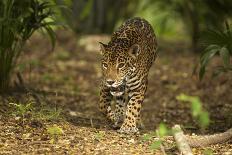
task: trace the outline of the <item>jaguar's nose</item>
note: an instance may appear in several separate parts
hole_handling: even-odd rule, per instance
[[[111,85],[115,82],[113,80],[109,79],[107,81],[106,79],[106,83],[109,85]]]

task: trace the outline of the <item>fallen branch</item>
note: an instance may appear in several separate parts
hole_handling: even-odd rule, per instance
[[[174,130],[174,135],[173,133],[174,138],[176,141],[179,151],[184,155],[191,155],[192,153],[190,147],[204,147],[215,144],[223,143],[227,142],[227,141],[232,139],[232,128],[231,128],[226,131],[225,132],[211,135],[199,136],[185,136],[179,125],[175,125],[172,129]]]
[[[193,154],[189,145],[184,134],[179,125],[175,125],[172,129],[173,129],[174,133],[173,132],[174,138],[175,139],[179,150],[181,154],[186,155],[193,155]]]
[[[232,128],[231,128],[226,131],[225,132],[211,135],[201,136],[186,136],[186,138],[188,142],[191,147],[203,147],[211,145],[220,143],[224,143],[231,139],[232,139]]]

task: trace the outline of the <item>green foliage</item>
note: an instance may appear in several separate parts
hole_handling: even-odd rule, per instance
[[[232,53],[232,32],[228,24],[226,24],[227,29],[223,31],[217,30],[209,30],[205,32],[202,36],[201,41],[202,44],[206,47],[202,54],[200,58],[200,65],[199,78],[202,79],[205,73],[206,68],[211,59],[215,56],[220,55],[221,58],[223,62],[223,65],[221,66],[217,66],[216,71],[215,69],[214,75],[217,75],[221,73],[221,72],[225,72],[232,71],[232,66],[230,62],[230,60]]]
[[[62,129],[63,128],[61,128],[58,126],[57,125],[53,125],[53,126],[47,128],[47,132],[50,136],[51,138],[50,143],[52,144],[56,142],[57,142],[59,136],[63,134],[64,133]]]
[[[213,150],[211,149],[205,149],[203,152],[204,155],[213,155]]]
[[[144,0],[144,1],[138,1],[139,9],[140,10],[136,10],[138,15],[140,15],[148,19],[152,22],[158,32],[158,33],[162,35],[162,33],[167,34],[174,36],[178,38],[185,36],[192,40],[192,44],[193,50],[196,50],[198,46],[198,39],[202,31],[206,30],[208,28],[219,28],[223,26],[223,21],[232,17],[232,1],[228,0],[215,0],[211,1],[207,0]],[[174,33],[177,35],[172,35]],[[184,34],[187,33],[188,35]]]
[[[9,104],[14,106],[15,110],[13,111],[13,115],[20,117],[22,117],[24,120],[24,117],[26,114],[27,113],[33,109],[33,104],[32,106],[33,102],[30,102],[25,104],[19,103],[9,103]]]
[[[132,17],[133,13],[136,9],[135,8],[138,1],[138,0],[135,1],[123,0],[71,0],[73,1],[67,0],[53,0],[56,4],[68,6],[66,7],[70,8],[65,10],[62,7],[60,11],[65,20],[76,32],[83,33],[111,33],[115,27],[116,24],[121,20],[128,19],[126,18]],[[118,11],[119,7],[121,11]]]
[[[95,139],[98,141],[102,140],[104,138],[105,134],[105,132],[101,131],[97,132],[94,136],[94,140]]]
[[[169,134],[169,130],[168,129],[164,123],[160,123],[157,131],[158,136],[162,138],[163,137]]]
[[[55,45],[55,35],[51,27],[52,25],[56,25],[55,19],[55,15],[51,8],[55,7],[48,2],[44,2],[39,0],[2,0],[0,3],[0,91],[4,91],[8,88],[12,72],[16,64],[17,59],[20,55],[23,47],[26,42],[36,30],[41,29],[46,31],[51,40],[52,46],[53,48]],[[51,21],[47,21],[48,17]]]
[[[28,101],[24,103],[12,103],[14,102],[8,103],[13,106],[12,114],[16,117],[22,118],[24,122],[25,116],[30,116],[26,118],[29,119],[27,120],[33,119],[45,121],[46,120],[52,121],[56,121],[62,119],[61,112],[62,114],[62,109],[60,108],[55,107],[51,107],[47,105],[37,107],[33,101]]]
[[[138,5],[138,6],[134,16],[139,16],[144,18],[148,20],[151,23],[155,30],[156,35],[159,37],[163,37],[166,39],[171,39],[175,38],[175,40],[178,39],[185,39],[186,41],[186,36],[184,31],[183,30],[183,21],[182,23],[181,18],[178,17],[176,12],[173,9],[172,10],[170,5],[167,5],[167,7],[163,6],[165,3],[164,1],[158,0],[145,0],[141,1],[138,1],[138,4],[137,3],[134,5]]]
[[[190,96],[183,94],[181,94],[177,96],[176,99],[180,101],[189,102],[191,103],[191,112],[193,117],[197,119],[200,125],[200,127],[205,128],[209,125],[210,122],[208,113],[206,112],[208,111],[203,110],[202,105],[202,103],[198,97],[194,96]]]
[[[143,142],[144,141],[148,141],[152,139],[152,134],[144,134],[142,137]]]
[[[155,150],[159,149],[161,144],[162,144],[162,141],[160,140],[155,140],[157,141],[153,141],[149,147],[149,149],[154,150]]]
[[[51,127],[48,127],[47,130],[48,134],[53,135],[51,136],[58,135],[62,135],[63,133],[63,132],[62,128],[61,128],[56,125],[55,125]]]
[[[62,119],[61,114],[62,110],[61,108],[51,107],[46,106],[46,107],[39,108],[41,109],[37,112],[34,112],[34,116],[36,119],[43,120],[48,120],[53,121]]]
[[[158,138],[157,140],[153,140],[150,146],[149,145],[149,149],[154,150],[159,149],[163,142],[163,137],[167,135],[170,135],[172,132],[172,130],[167,128],[167,127],[164,123],[160,123],[157,129],[156,128],[156,132],[152,132],[147,134],[145,134],[140,138],[144,141],[149,141],[153,139],[153,137],[157,137]]]
[[[149,148],[152,150],[154,150],[159,149],[163,142],[163,139],[161,139],[165,136],[170,134],[171,132],[171,130],[167,128],[165,124],[164,123],[160,123],[158,129],[157,129],[155,134],[159,139],[152,142]]]

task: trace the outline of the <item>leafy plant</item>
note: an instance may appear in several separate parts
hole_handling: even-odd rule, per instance
[[[205,32],[202,36],[201,40],[202,44],[206,47],[202,54],[200,58],[200,65],[199,78],[202,79],[205,73],[206,68],[211,59],[215,56],[220,55],[221,58],[223,62],[223,65],[221,66],[217,66],[215,71],[214,74],[214,75],[218,75],[219,73],[224,72],[232,71],[232,66],[230,62],[230,58],[232,54],[232,31],[229,26],[227,22],[226,25],[226,30],[223,31],[219,30],[209,30]]]
[[[208,112],[204,110],[203,110],[202,106],[202,102],[201,101],[198,97],[194,96],[184,95],[186,94],[181,94],[176,97],[177,99],[177,100],[186,102],[190,102],[191,104],[191,112],[193,117],[197,119],[200,125],[200,127],[204,128],[208,126],[210,122]]]
[[[104,131],[100,131],[98,132],[94,135],[94,139],[96,139],[98,141],[102,140],[104,138],[105,134],[105,132]]]
[[[12,102],[8,104],[13,106],[12,114],[16,117],[21,118],[22,118],[23,122],[25,120],[25,116],[27,116],[26,119],[30,120],[32,119],[44,121],[54,121],[60,120],[63,118],[61,114],[62,113],[62,109],[61,108],[53,107],[47,105],[43,106],[36,106],[34,101],[28,101],[24,103],[16,103]]]
[[[63,128],[58,127],[60,126],[54,125],[52,126],[47,128],[47,133],[50,135],[51,139],[50,143],[52,143],[52,144],[56,142],[58,139],[58,137],[64,133],[62,129]]]
[[[33,102],[31,102],[24,104],[20,103],[16,104],[18,103],[9,103],[9,104],[14,106],[15,110],[13,112],[14,115],[19,117],[23,117],[21,118],[24,119],[25,115],[30,111],[33,109],[33,105],[32,107]]]
[[[154,150],[159,149],[163,142],[163,137],[172,133],[172,130],[168,129],[166,125],[164,123],[160,123],[157,129],[156,128],[156,132],[153,132],[146,134],[143,135],[142,138],[143,141],[149,141],[153,139],[153,137],[157,137],[158,139],[152,141],[152,142],[149,147],[150,150]]]
[[[48,1],[46,2],[38,0],[2,0],[0,3],[0,91],[3,92],[8,88],[10,81],[12,72],[16,64],[18,58],[22,52],[22,47],[23,48],[26,42],[36,30],[41,29],[47,32],[51,40],[52,46],[53,48],[55,45],[55,34],[51,26],[59,23],[55,23],[55,14],[52,10],[53,6]],[[49,21],[45,20],[49,18]]]

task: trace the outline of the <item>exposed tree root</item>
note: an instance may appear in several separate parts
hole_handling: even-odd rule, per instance
[[[231,128],[226,131],[225,132],[211,135],[199,136],[185,136],[179,125],[176,125],[172,128],[174,132],[173,135],[178,147],[179,151],[184,155],[191,155],[192,153],[190,147],[205,147],[211,145],[220,143],[224,143],[232,139],[232,128]]]
[[[230,128],[230,129],[222,133],[215,134],[211,135],[201,136],[186,136],[186,138],[188,142],[191,147],[203,147],[211,145],[220,143],[224,143],[231,139],[232,139],[232,128]]]
[[[189,145],[184,134],[179,125],[175,125],[172,129],[174,130],[174,135],[173,133],[174,139],[175,139],[179,150],[181,154],[186,155],[191,155],[193,154]]]

